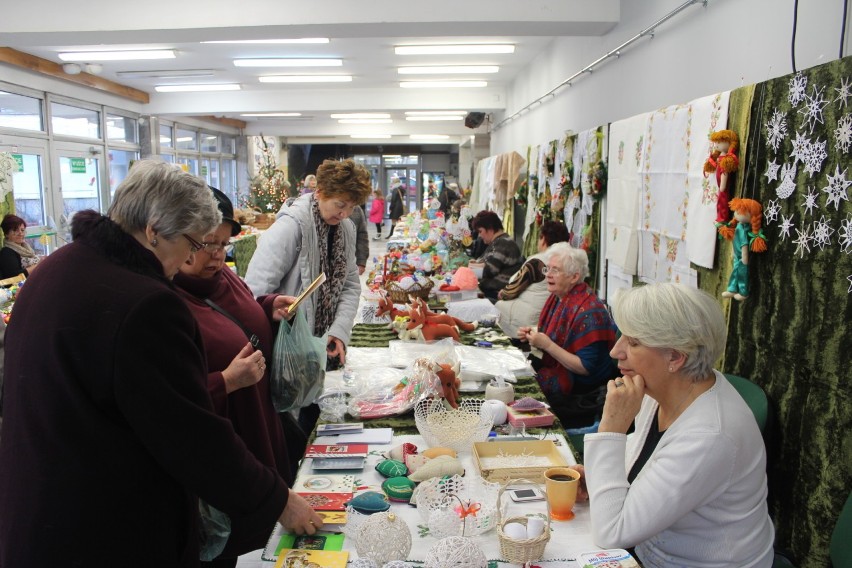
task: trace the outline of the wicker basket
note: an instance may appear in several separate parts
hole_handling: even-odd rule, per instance
[[[268,229],[272,225],[275,220],[275,215],[273,214],[262,213],[259,209],[255,209],[254,212],[255,216],[254,220],[251,224],[258,229],[263,230]]]
[[[433,280],[429,279],[424,284],[416,283],[407,289],[402,289],[396,281],[390,281],[384,286],[393,302],[403,304],[410,302],[410,297],[420,298],[427,301],[434,284]]]
[[[517,523],[527,526],[528,516],[518,516],[502,519],[502,496],[507,487],[520,484],[529,484],[538,487],[538,484],[526,479],[512,479],[500,489],[497,502],[498,515],[497,530],[501,556],[510,563],[522,564],[539,560],[543,557],[545,548],[551,537],[550,520],[550,505],[547,501],[547,516],[543,532],[538,536],[530,539],[518,540],[508,537],[503,530],[507,523]]]

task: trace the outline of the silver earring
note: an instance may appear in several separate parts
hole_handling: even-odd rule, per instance
[[[158,244],[158,240],[155,236],[150,243],[153,247],[156,247]]]

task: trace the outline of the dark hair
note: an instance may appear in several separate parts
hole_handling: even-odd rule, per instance
[[[472,220],[472,229],[475,231],[481,228],[485,230],[503,231],[504,227],[501,219],[494,211],[484,210],[476,214],[476,215]]]
[[[371,177],[368,170],[361,164],[351,159],[339,160],[326,159],[317,170],[317,192],[326,197],[341,197],[362,206],[372,191]]]
[[[566,242],[570,240],[570,234],[564,223],[556,221],[546,221],[541,225],[540,232],[540,237],[544,238],[545,242],[548,247],[559,242]]]
[[[6,214],[0,224],[0,229],[2,229],[4,237],[9,234],[9,233],[18,229],[22,224],[25,228],[27,226],[26,221],[22,218],[12,214]]]

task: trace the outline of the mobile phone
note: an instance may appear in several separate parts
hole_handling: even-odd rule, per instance
[[[533,488],[524,488],[520,489],[509,490],[509,493],[512,500],[516,502],[520,502],[542,500],[545,498],[544,494],[539,489]]]

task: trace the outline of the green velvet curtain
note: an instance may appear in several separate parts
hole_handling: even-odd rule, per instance
[[[849,393],[852,345],[847,327],[852,318],[852,247],[842,247],[843,235],[852,230],[852,211],[845,188],[837,207],[828,203],[828,177],[845,171],[845,178],[852,181],[852,159],[835,146],[837,122],[844,116],[852,117],[852,96],[845,107],[842,103],[843,86],[852,83],[852,57],[803,71],[801,77],[807,79],[806,99],[794,106],[789,99],[792,74],[772,80],[732,93],[730,125],[745,143],[740,151],[741,165],[735,196],[755,199],[763,203],[768,252],[754,256],[750,268],[750,295],[744,303],[730,302],[729,333],[723,370],[749,378],[766,389],[775,414],[769,441],[770,510],[776,523],[778,546],[790,550],[801,567],[828,567],[828,544],[831,532],[852,485],[852,406]],[[827,155],[819,171],[809,175],[800,161],[792,195],[783,199],[776,191],[781,182],[765,175],[772,159],[779,165],[792,164],[793,140],[800,134],[815,142],[825,142]],[[808,250],[796,249],[797,230],[811,233],[822,217],[834,232],[823,248],[811,239]],[[702,287],[716,294],[730,271],[730,244],[720,253],[721,281],[702,272]],[[787,130],[776,150],[768,146],[766,126],[777,109],[786,122]],[[805,109],[810,104],[822,109],[811,134]],[[789,236],[782,239],[780,226],[785,215],[796,223]],[[817,194],[816,206],[809,215],[802,203],[810,190]],[[774,203],[779,205],[778,217],[765,211]]]

